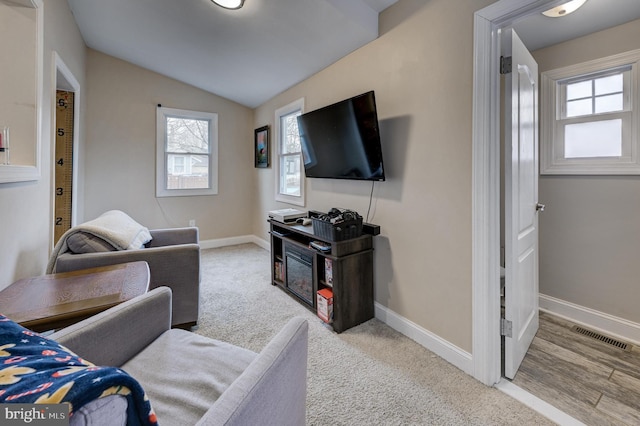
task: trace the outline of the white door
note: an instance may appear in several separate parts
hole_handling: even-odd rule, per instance
[[[505,252],[505,313],[503,322],[503,333],[505,337],[505,377],[514,377],[538,329],[538,176],[538,65],[513,30],[503,30],[502,51],[504,57],[511,57],[511,72],[505,75]]]

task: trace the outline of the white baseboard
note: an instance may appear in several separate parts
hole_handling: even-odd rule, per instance
[[[269,243],[266,241],[254,235],[247,235],[241,236],[227,238],[207,240],[201,240],[200,245],[201,249],[206,249],[223,247],[249,243],[253,243],[267,250],[270,250]]]
[[[549,296],[541,294],[539,296],[539,305],[540,309],[584,326],[636,345],[640,345],[640,324],[629,321],[625,319],[591,309]]]
[[[375,302],[375,317],[397,331],[401,333],[460,369],[469,375],[473,375],[473,364],[471,354],[461,349],[447,341],[398,314],[377,302]]]

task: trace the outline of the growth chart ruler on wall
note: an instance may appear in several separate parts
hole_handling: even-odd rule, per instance
[[[55,155],[55,186],[54,195],[55,199],[54,216],[54,243],[56,243],[64,233],[71,227],[72,213],[73,159],[74,106],[74,93],[66,91],[58,90],[56,93],[56,132]]]

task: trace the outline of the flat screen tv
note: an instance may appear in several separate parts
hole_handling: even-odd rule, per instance
[[[381,181],[385,179],[374,91],[371,91],[298,116],[298,124],[301,140],[301,145],[306,177]]]

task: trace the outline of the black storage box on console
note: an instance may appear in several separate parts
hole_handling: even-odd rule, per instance
[[[362,230],[363,218],[355,213],[356,218],[344,220],[333,223],[329,220],[323,220],[323,216],[319,217],[312,217],[313,229],[315,235],[319,238],[329,241],[340,241],[358,237],[362,235]]]

